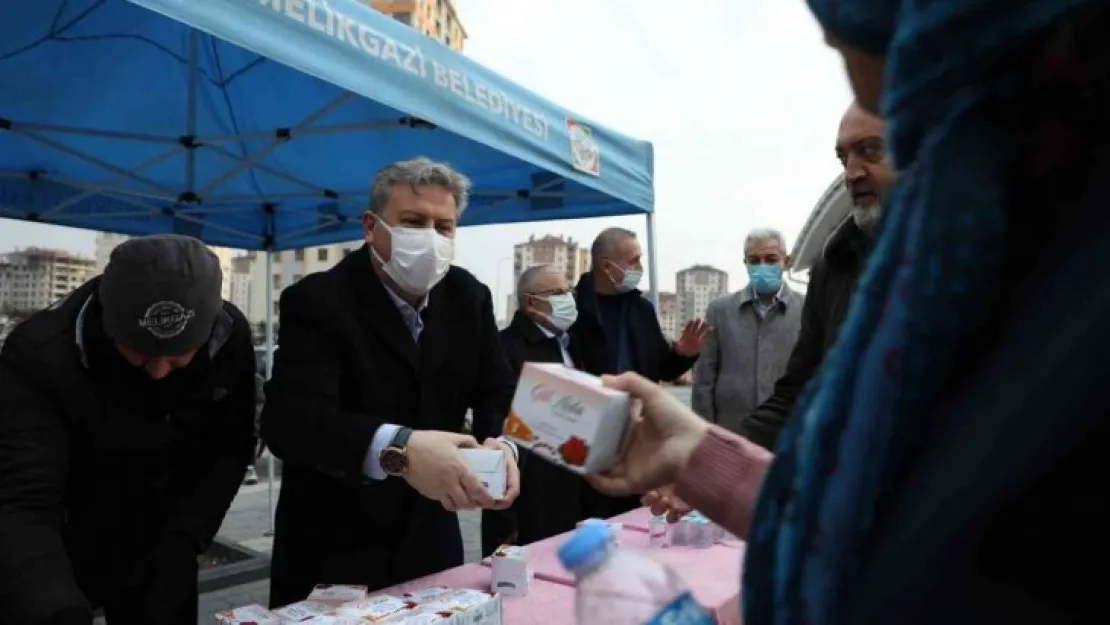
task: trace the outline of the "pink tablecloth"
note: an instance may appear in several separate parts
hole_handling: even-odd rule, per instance
[[[641,507],[636,509],[612,518],[610,522],[621,523],[626,529],[644,532],[649,532],[649,520],[651,517],[650,511],[645,507]]]
[[[743,542],[730,543],[706,549],[675,547],[650,550],[650,556],[674,569],[690,586],[699,602],[715,611],[721,625],[739,625],[739,589]],[[529,557],[538,581],[574,586],[574,579],[558,562],[557,547],[568,536],[563,534],[527,546]],[[646,519],[650,516],[646,508],[615,517],[610,521],[622,523],[624,529],[619,537],[621,548],[643,550],[649,549]],[[643,530],[637,529],[642,522]]]
[[[503,625],[574,625],[574,588],[566,585],[534,580],[526,597],[503,597]],[[482,566],[469,564],[377,592],[374,594],[398,594],[427,587],[442,586],[457,588],[470,588],[478,590],[490,590],[490,570]]]

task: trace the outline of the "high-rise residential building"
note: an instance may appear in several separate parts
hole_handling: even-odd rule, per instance
[[[126,235],[111,233],[101,232],[96,235],[94,246],[95,270],[94,275],[102,274],[109,261],[113,249],[131,237]],[[229,248],[210,247],[209,249],[218,257],[223,278],[221,289],[221,297],[225,300],[230,301],[231,295],[231,281],[230,277],[232,272],[231,262],[233,254]]]
[[[231,259],[231,270],[228,282],[230,294],[226,299],[242,312],[250,320],[251,276],[253,257],[249,255],[241,255]]]
[[[679,332],[679,299],[677,294],[668,292],[660,292],[659,297],[659,306],[658,315],[661,328],[663,335],[669,340],[677,340]]]
[[[129,237],[125,235],[113,233],[100,232],[96,235],[94,251],[95,267],[96,274],[102,273],[106,267],[110,258],[111,253],[117,245],[126,241]]]
[[[514,245],[513,264],[513,279],[506,318],[511,318],[516,310],[516,285],[521,274],[528,268],[535,265],[546,264],[555,266],[564,274],[569,285],[575,285],[579,277],[590,269],[591,258],[589,248],[582,246],[573,239],[560,236],[546,235],[538,238],[532,235],[528,241]]]
[[[276,252],[272,253],[271,266],[271,275],[267,276],[265,257],[262,253],[252,253],[247,255],[253,259],[250,271],[249,304],[244,312],[252,323],[256,324],[265,322],[268,308],[272,312],[274,321],[278,321],[280,294],[285,287],[297,282],[307,275],[330,269],[348,254],[360,248],[364,242],[359,241]],[[271,286],[271,302],[266,301],[266,284],[268,280]]]
[[[0,308],[16,311],[37,311],[48,307],[96,275],[96,261],[64,251],[31,247],[0,256]]]
[[[678,299],[678,318],[676,326],[676,330],[690,320],[697,318],[704,318],[709,303],[728,294],[728,272],[706,265],[695,265],[676,273],[676,292]]]
[[[457,51],[462,51],[467,38],[467,34],[459,16],[454,0],[363,0],[363,2],[405,24]]]

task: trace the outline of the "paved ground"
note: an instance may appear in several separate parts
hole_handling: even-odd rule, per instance
[[[259,466],[259,474],[263,481],[258,485],[242,487],[219,532],[220,536],[226,540],[238,543],[253,550],[269,553],[271,548],[269,513],[269,493],[264,466]],[[199,610],[201,617],[199,623],[206,625],[216,622],[211,615],[222,610],[253,603],[266,604],[268,595],[268,580],[234,587],[201,596]],[[467,561],[477,561],[480,556],[480,515],[475,512],[464,512],[459,514]],[[690,387],[674,387],[670,390],[688,405],[690,400]],[[278,479],[273,493],[275,497],[281,484]]]

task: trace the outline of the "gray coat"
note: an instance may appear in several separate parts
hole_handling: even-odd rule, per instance
[[[756,313],[752,291],[748,287],[711,303],[705,317],[714,331],[703,348],[694,369],[692,407],[701,416],[734,432],[738,430],[741,420],[750,414],[773,392],[775,383],[784,372],[799,332],[804,297],[784,284],[777,303],[763,319]]]

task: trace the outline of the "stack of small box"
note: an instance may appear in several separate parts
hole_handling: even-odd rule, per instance
[[[712,547],[719,542],[728,538],[727,532],[694,510],[680,519],[677,523],[670,525],[664,516],[654,516],[649,521],[649,544],[653,547],[687,547],[703,549]]]
[[[377,624],[400,625],[463,625],[475,622],[502,625],[502,608],[500,596],[495,593],[470,589],[430,588],[397,596],[385,595],[367,596],[366,587],[345,585],[318,585],[306,600],[270,611],[257,604],[215,614],[218,622],[229,625],[283,625],[291,623],[302,623],[312,625],[360,625]]]
[[[520,597],[527,595],[534,575],[534,571],[525,548],[520,546],[502,546],[490,557],[491,579],[491,590],[505,596]]]

